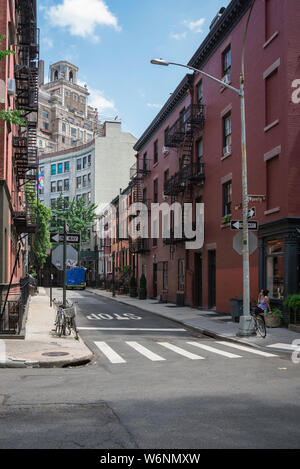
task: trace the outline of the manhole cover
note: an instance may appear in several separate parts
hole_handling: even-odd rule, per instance
[[[65,356],[70,354],[66,352],[46,352],[48,353],[44,353],[41,355],[46,356]]]

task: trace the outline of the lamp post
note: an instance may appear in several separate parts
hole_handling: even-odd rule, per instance
[[[243,39],[241,72],[240,77],[240,88],[236,88],[209,74],[203,71],[190,66],[174,62],[170,62],[162,59],[155,59],[151,60],[152,64],[164,66],[174,65],[190,69],[218,83],[224,87],[229,89],[238,95],[240,99],[241,121],[241,153],[242,175],[242,188],[243,234],[242,245],[243,263],[243,314],[240,318],[238,335],[243,336],[252,335],[253,331],[252,320],[250,313],[250,296],[249,241],[248,218],[248,196],[247,173],[246,135],[245,114],[245,88],[244,90],[245,74],[244,62],[245,54],[245,46],[249,22],[255,1],[254,0],[250,8]]]

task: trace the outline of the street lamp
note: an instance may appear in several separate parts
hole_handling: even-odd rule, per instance
[[[242,175],[242,200],[243,222],[242,240],[243,268],[243,314],[240,318],[238,335],[243,336],[253,335],[252,318],[250,314],[250,291],[249,258],[249,241],[248,218],[248,196],[247,173],[246,137],[245,112],[245,93],[244,89],[245,77],[244,67],[245,47],[246,40],[249,22],[255,1],[254,0],[251,6],[248,17],[244,34],[242,50],[242,59],[240,79],[240,88],[235,88],[219,79],[191,66],[174,62],[170,62],[162,59],[155,59],[151,60],[151,63],[156,65],[165,66],[174,65],[190,69],[218,83],[236,93],[240,97],[241,120],[241,141]]]

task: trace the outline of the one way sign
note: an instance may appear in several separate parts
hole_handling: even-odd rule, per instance
[[[53,243],[63,243],[64,241],[65,236],[66,236],[66,242],[69,243],[76,244],[80,244],[80,234],[69,234],[63,235],[65,234],[59,233],[50,233],[50,242]]]
[[[233,220],[231,222],[231,229],[234,230],[242,230],[243,228],[243,221]],[[248,229],[251,230],[257,231],[258,229],[258,221],[248,221]]]

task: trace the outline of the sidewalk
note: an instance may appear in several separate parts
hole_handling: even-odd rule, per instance
[[[300,339],[300,334],[289,330],[285,328],[267,328],[267,335],[264,339],[256,336],[244,337],[238,337],[239,324],[232,322],[231,315],[222,314],[211,311],[207,311],[189,307],[180,307],[170,303],[160,303],[153,299],[141,300],[124,295],[117,295],[112,299],[112,293],[104,290],[88,288],[87,291],[91,292],[104,297],[162,316],[194,329],[206,335],[216,338],[224,339],[255,347],[269,347],[272,345],[272,350],[288,351],[292,352],[295,348],[291,346],[294,340]],[[282,346],[273,347],[279,344]]]
[[[81,339],[77,340],[73,335],[69,336],[57,337],[53,331],[56,310],[49,305],[49,298],[44,288],[39,286],[39,295],[31,297],[26,325],[26,329],[25,340],[15,339],[14,338],[2,340],[0,335],[0,367],[18,368],[35,367],[61,367],[69,365],[74,365],[90,361],[93,355]]]

